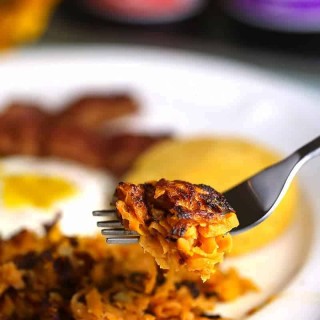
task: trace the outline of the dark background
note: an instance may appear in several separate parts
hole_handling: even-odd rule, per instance
[[[206,8],[199,14],[185,21],[163,25],[138,25],[117,23],[91,14],[80,5],[80,0],[64,0],[56,11],[47,31],[40,44],[128,44],[158,46],[191,50],[221,56],[256,65],[316,87],[320,87],[320,34],[304,34],[273,32],[248,26],[235,20],[227,15],[217,0],[209,0]]]

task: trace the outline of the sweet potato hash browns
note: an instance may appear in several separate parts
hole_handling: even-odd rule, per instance
[[[216,302],[232,300],[256,288],[250,281],[239,276],[235,269],[224,272],[217,270],[205,284],[193,274],[185,273],[165,272],[158,267],[151,256],[144,252],[139,245],[123,246],[106,246],[101,237],[66,237],[61,234],[56,223],[45,227],[46,231],[43,237],[32,232],[24,230],[8,239],[0,239],[0,320],[38,319],[63,320],[74,319],[85,320],[134,320],[138,319],[149,320],[157,319],[166,320],[187,320],[222,319],[218,315],[206,316],[206,311],[213,309]]]
[[[125,227],[140,234],[140,245],[153,256],[161,268],[176,271],[183,269],[198,274],[205,281],[214,273],[216,264],[222,261],[225,253],[230,251],[232,243],[231,237],[228,232],[239,224],[234,211],[223,196],[212,188],[206,185],[194,184],[178,180],[170,181],[161,178],[161,180],[138,185],[120,182],[116,190],[116,205],[117,211]]]

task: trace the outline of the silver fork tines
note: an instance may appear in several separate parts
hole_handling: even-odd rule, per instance
[[[117,221],[119,220],[117,215],[114,209],[113,210],[109,209],[111,210],[101,210],[97,211],[97,210],[92,212],[93,216],[100,217],[104,217],[108,220],[113,220]]]
[[[104,221],[97,222],[97,226],[103,228],[101,231],[102,235],[106,237],[107,243],[112,244],[131,244],[139,242],[139,236],[137,232],[128,230],[125,229],[120,221],[116,212],[113,208],[110,210],[97,210],[92,212],[93,216],[99,217],[103,217]]]
[[[119,220],[117,221],[101,221],[97,222],[97,226],[103,228],[111,229],[118,228],[123,228],[123,226]]]
[[[134,236],[136,237],[119,237],[107,238],[106,241],[109,244],[131,244],[138,243],[139,241],[139,236]]]
[[[133,235],[137,235],[136,231],[126,230],[122,228],[118,228],[120,229],[102,229],[101,231],[102,235],[107,236],[118,236]]]

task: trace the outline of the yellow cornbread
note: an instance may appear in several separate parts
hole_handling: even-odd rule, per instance
[[[179,179],[193,183],[201,183],[209,185],[221,192],[225,191],[236,184],[279,160],[280,156],[264,147],[236,138],[199,138],[165,141],[154,146],[140,157],[133,168],[122,180],[134,183],[143,183],[147,181],[165,178],[171,180]],[[278,207],[267,220],[249,231],[233,237],[233,245],[232,254],[240,254],[249,252],[270,242],[283,232],[292,220],[297,202],[298,194],[297,186],[293,184]]]

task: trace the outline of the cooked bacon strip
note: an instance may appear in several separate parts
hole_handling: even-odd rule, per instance
[[[108,121],[121,117],[135,113],[138,109],[138,105],[131,96],[124,94],[102,95],[104,94],[90,94],[79,97],[70,103],[71,104],[65,106],[61,112],[57,114],[56,120],[59,125],[68,125],[70,124],[91,129],[99,129],[99,127]]]
[[[0,155],[7,155],[19,154],[28,155],[39,155],[42,151],[42,145],[45,140],[45,132],[46,132],[50,117],[45,111],[35,104],[22,102],[16,102],[9,105],[0,115]]]
[[[161,135],[153,136],[145,134],[125,133],[111,133],[95,130],[103,123],[108,120],[135,112],[138,108],[136,103],[129,95],[111,95],[107,96],[84,96],[75,101],[57,115],[48,113],[35,104],[23,102],[12,103],[0,113],[0,155],[16,155],[53,156],[77,161],[86,165],[107,169],[116,176],[121,176],[129,169],[140,154],[159,141],[168,138],[168,135]]]
[[[52,129],[48,138],[47,145],[47,155],[78,161],[87,165],[107,169],[115,175],[120,176],[129,169],[137,157],[144,151],[157,142],[168,137],[167,135],[151,136],[142,134],[122,133],[111,136],[107,136],[99,132],[92,131],[81,127],[73,126],[60,126]]]
[[[208,279],[213,272],[216,264],[222,261],[224,254],[231,249],[231,236],[227,233],[239,224],[234,211],[223,196],[212,188],[205,185],[197,185],[182,181],[168,181],[162,178],[160,181],[136,185],[128,183],[120,183],[116,190],[116,209],[126,229],[137,231],[140,235],[140,245],[153,256],[161,268],[176,270],[185,270],[199,274],[204,281]]]
[[[108,157],[111,157],[108,153],[108,138],[102,134],[77,126],[68,126],[59,126],[53,127],[48,135],[46,146],[46,155],[77,161],[84,164],[95,167],[104,167]]]

